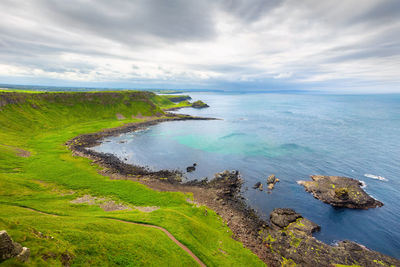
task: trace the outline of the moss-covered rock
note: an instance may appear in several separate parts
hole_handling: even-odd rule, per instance
[[[208,105],[202,101],[200,100],[193,102],[192,105],[193,108],[206,108],[210,106]]]
[[[311,177],[313,181],[300,181],[299,184],[303,185],[307,192],[311,192],[315,198],[336,207],[342,207],[358,209],[365,209],[379,207],[383,206],[383,203],[369,196],[361,187],[362,183],[357,180],[351,178],[336,176],[329,176],[313,175]]]

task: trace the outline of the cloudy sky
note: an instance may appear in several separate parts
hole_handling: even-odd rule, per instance
[[[253,90],[302,89],[347,92],[400,92],[400,0],[243,0],[68,0],[0,0],[0,83],[116,87],[242,89]]]

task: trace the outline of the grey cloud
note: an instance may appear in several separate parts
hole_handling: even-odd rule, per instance
[[[276,8],[280,6],[284,1],[280,0],[271,0],[267,1],[263,0],[249,0],[245,1],[241,0],[223,0],[219,2],[221,8],[225,11],[235,16],[239,19],[246,22],[252,22],[256,21],[266,15],[271,11]]]
[[[152,37],[156,39],[163,39],[173,41],[199,41],[215,37],[215,30],[213,20],[213,10],[208,8],[207,3],[202,1],[169,0],[165,1],[160,0],[112,1],[103,0],[99,1],[95,1],[73,0],[69,1],[41,0],[41,10],[45,10],[43,15],[51,17],[53,22],[65,27],[72,27],[78,31],[86,31],[92,34],[129,44],[134,46],[137,43],[141,43],[143,37]]]
[[[374,5],[371,5],[367,11],[362,14],[357,16],[350,20],[350,22],[359,23],[366,23],[364,22],[373,23],[393,23],[398,22],[400,15],[400,1],[396,0],[384,0],[380,1],[374,1]],[[359,4],[362,5],[362,3]]]

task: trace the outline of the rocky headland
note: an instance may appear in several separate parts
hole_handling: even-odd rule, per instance
[[[336,176],[330,176],[312,175],[311,177],[312,181],[299,181],[298,183],[304,186],[306,191],[312,193],[314,197],[324,202],[336,207],[341,207],[357,209],[368,209],[383,206],[383,203],[371,197],[361,188],[362,184],[360,181],[351,178]]]
[[[181,101],[186,101],[186,100],[188,101],[192,99],[189,95],[181,95],[173,96],[175,95],[171,95],[167,97],[169,98],[168,99],[173,102],[176,103],[183,102]]]

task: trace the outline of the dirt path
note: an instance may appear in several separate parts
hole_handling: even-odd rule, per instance
[[[146,227],[154,228],[162,231],[176,244],[189,254],[200,266],[205,267],[207,266],[192,252],[192,251],[183,244],[176,239],[172,234],[165,229],[161,227],[153,225],[138,223],[127,221],[117,219],[109,218],[110,219],[121,222],[126,223],[143,226]]]

